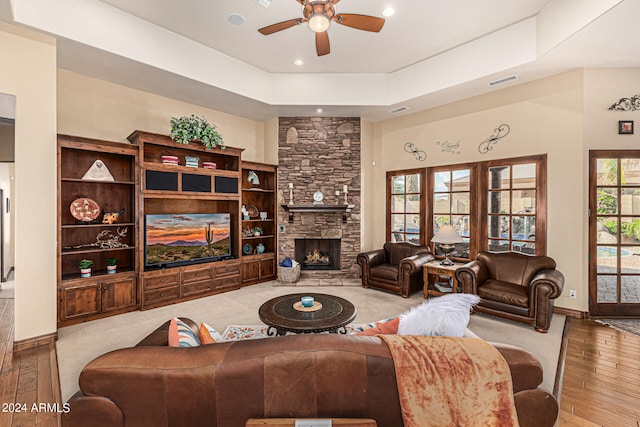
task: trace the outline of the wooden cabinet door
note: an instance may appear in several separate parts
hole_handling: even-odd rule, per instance
[[[260,277],[260,261],[252,261],[248,262],[243,260],[242,267],[242,284],[254,283],[258,281]]]
[[[265,259],[260,261],[260,279],[265,280],[275,278],[276,274],[275,258],[271,258],[269,259]]]
[[[109,282],[103,282],[101,287],[102,295],[102,312],[106,312],[131,307],[136,305],[136,297],[137,293],[136,280],[135,278],[125,278]]]
[[[60,321],[68,320],[89,315],[99,314],[101,311],[101,286],[97,283],[79,285],[74,287],[64,288],[59,290],[60,316]]]

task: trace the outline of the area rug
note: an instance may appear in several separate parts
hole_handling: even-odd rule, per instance
[[[623,332],[628,332],[640,336],[640,319],[599,319],[595,321],[597,322]]]
[[[269,337],[267,333],[268,326],[264,325],[230,325],[223,331],[222,336],[224,341],[236,341],[246,339],[254,339],[267,338]],[[345,327],[347,334],[351,334],[359,330],[362,330],[363,325],[355,324],[350,324]],[[287,335],[292,335],[292,333],[287,333]]]

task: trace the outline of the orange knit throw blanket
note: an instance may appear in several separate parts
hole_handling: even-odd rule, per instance
[[[387,344],[393,357],[402,412],[405,427],[451,426],[519,426],[514,403],[513,390],[509,367],[505,360],[495,348],[483,340],[472,338],[431,337],[400,335],[379,335]]]

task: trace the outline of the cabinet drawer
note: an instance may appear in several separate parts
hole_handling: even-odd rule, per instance
[[[211,292],[214,288],[214,284],[213,280],[205,280],[207,281],[196,282],[182,285],[182,296],[190,296],[202,293]]]
[[[182,276],[182,284],[193,282],[199,282],[207,280],[212,280],[214,276],[213,268],[201,268],[199,269],[187,270],[183,271]]]
[[[234,276],[219,277],[219,275],[216,279],[215,284],[216,289],[218,289],[228,287],[239,286],[240,284],[240,275],[238,274]]]
[[[144,291],[151,289],[161,288],[174,285],[178,285],[180,283],[179,278],[179,271],[174,273],[168,273],[158,276],[144,277],[143,280]]]
[[[145,305],[163,301],[171,300],[176,299],[180,297],[180,290],[178,286],[170,287],[171,288],[153,290],[151,291],[145,291],[143,294],[143,300]]]
[[[227,276],[236,275],[240,275],[240,262],[230,264],[225,264],[220,266],[216,266],[215,269],[216,278],[219,278]]]

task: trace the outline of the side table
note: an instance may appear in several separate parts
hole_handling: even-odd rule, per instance
[[[458,293],[460,285],[455,276],[455,271],[465,264],[459,263],[455,263],[451,266],[441,265],[441,260],[435,260],[425,264],[423,268],[424,290],[424,299],[426,299],[430,296],[441,296],[450,293]],[[447,278],[447,282],[443,283],[440,279],[442,277]]]

